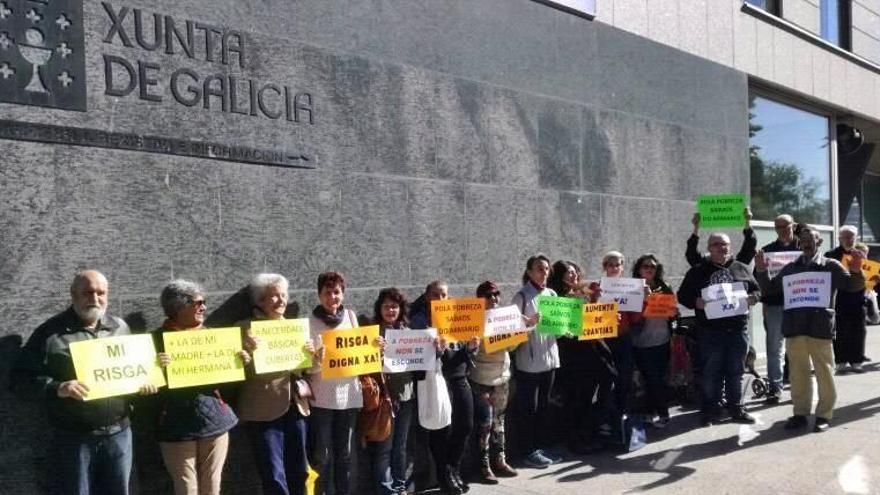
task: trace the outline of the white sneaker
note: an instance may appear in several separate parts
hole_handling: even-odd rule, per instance
[[[855,372],[856,373],[864,373],[865,371],[862,366],[862,363],[851,363],[850,368],[851,366],[851,371]]]

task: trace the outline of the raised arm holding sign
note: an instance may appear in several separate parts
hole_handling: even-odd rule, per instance
[[[723,194],[721,195],[702,195],[697,198],[697,205],[700,225],[704,228],[720,228],[731,227],[742,228],[746,221],[744,212],[746,204],[744,194]]]

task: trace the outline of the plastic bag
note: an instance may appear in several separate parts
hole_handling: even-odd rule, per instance
[[[426,371],[424,380],[417,381],[418,414],[419,424],[424,428],[430,430],[438,430],[450,425],[452,421],[452,407],[446,383],[441,370],[441,363],[438,359],[435,371]]]

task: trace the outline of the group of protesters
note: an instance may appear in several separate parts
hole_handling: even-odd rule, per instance
[[[129,416],[133,408],[151,412],[151,425],[176,494],[219,494],[231,429],[240,426],[247,432],[265,494],[304,494],[310,467],[319,474],[315,493],[324,493],[329,478],[337,495],[352,494],[352,452],[365,395],[361,377],[322,378],[322,333],[375,323],[381,331],[431,328],[431,302],[449,298],[449,284],[435,279],[411,305],[401,289],[381,289],[370,314],[359,316],[344,304],[347,283],[340,272],[323,272],[317,279],[317,304],[308,316],[311,339],[304,347],[314,363],[307,369],[256,374],[252,366],[253,353],[263,344],[250,329],[252,321],[284,319],[288,303],[288,281],[280,274],[255,275],[248,286],[252,316],[236,323],[242,330],[242,347],[237,355],[247,368],[247,378],[230,392],[215,385],[168,389],[145,384],[138,395],[88,400],[89,388],[76,377],[69,347],[72,342],[130,334],[126,321],[106,313],[110,284],[96,269],[77,272],[70,288],[72,306],[38,326],[13,367],[11,385],[16,393],[46,401],[53,431],[53,494],[127,494],[132,463],[132,435]],[[670,421],[669,361],[674,317],[646,317],[638,312],[619,312],[617,337],[589,341],[532,331],[524,343],[488,354],[480,337],[453,344],[438,336],[434,343],[451,406],[451,423],[426,434],[438,485],[443,494],[465,494],[470,488],[462,473],[462,461],[474,435],[478,446],[479,478],[488,484],[518,474],[508,461],[505,421],[510,396],[517,421],[515,460],[525,467],[545,468],[563,460],[550,444],[553,405],[561,405],[568,449],[576,455],[597,452],[615,442],[637,415],[654,428],[664,428]],[[866,289],[861,267],[867,247],[856,243],[852,226],[840,229],[840,247],[821,255],[819,231],[782,214],[774,220],[778,239],[759,250],[754,232],[747,223],[742,248],[734,258],[727,234],[713,232],[708,239],[708,255],[698,252],[699,216],[687,245],[689,268],[677,292],[678,303],[696,312],[696,346],[694,360],[700,371],[701,422],[706,426],[723,421],[754,423],[743,405],[741,382],[749,344],[748,314],[708,319],[701,290],[715,284],[742,282],[749,306],[763,301],[770,405],[779,402],[783,388],[783,363],[787,360],[794,412],[784,428],[806,427],[812,406],[811,370],[815,370],[819,396],[813,430],[829,429],[835,400],[834,372],[863,372],[865,323],[869,313],[876,317],[876,296]],[[376,493],[400,495],[413,491],[407,455],[408,435],[418,424],[418,385],[430,371],[378,374],[376,382],[393,407],[392,426],[385,438],[366,442]],[[520,289],[503,295],[498,282],[484,281],[474,291],[490,310],[509,302],[521,311],[523,328],[533,329],[540,321],[539,296],[577,297],[592,303],[602,297],[601,283],[587,281],[579,264],[538,254],[527,259]],[[160,302],[166,319],[153,335],[160,366],[167,367],[174,359],[163,347],[163,333],[204,328],[208,303],[205,290],[195,282],[174,279],[161,291]],[[806,272],[831,272],[832,296],[828,308],[784,309],[781,296],[783,276]],[[625,255],[611,250],[602,258],[602,276],[643,278],[646,294],[673,294],[660,259],[652,253],[639,256],[627,274]],[[801,255],[770,279],[767,252],[801,251]],[[638,406],[633,401],[636,370],[644,391]],[[384,349],[383,337],[371,344]]]

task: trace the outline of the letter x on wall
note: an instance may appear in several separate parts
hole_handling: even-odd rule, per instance
[[[86,111],[86,86],[82,0],[0,0],[0,101],[13,103],[82,111]]]

